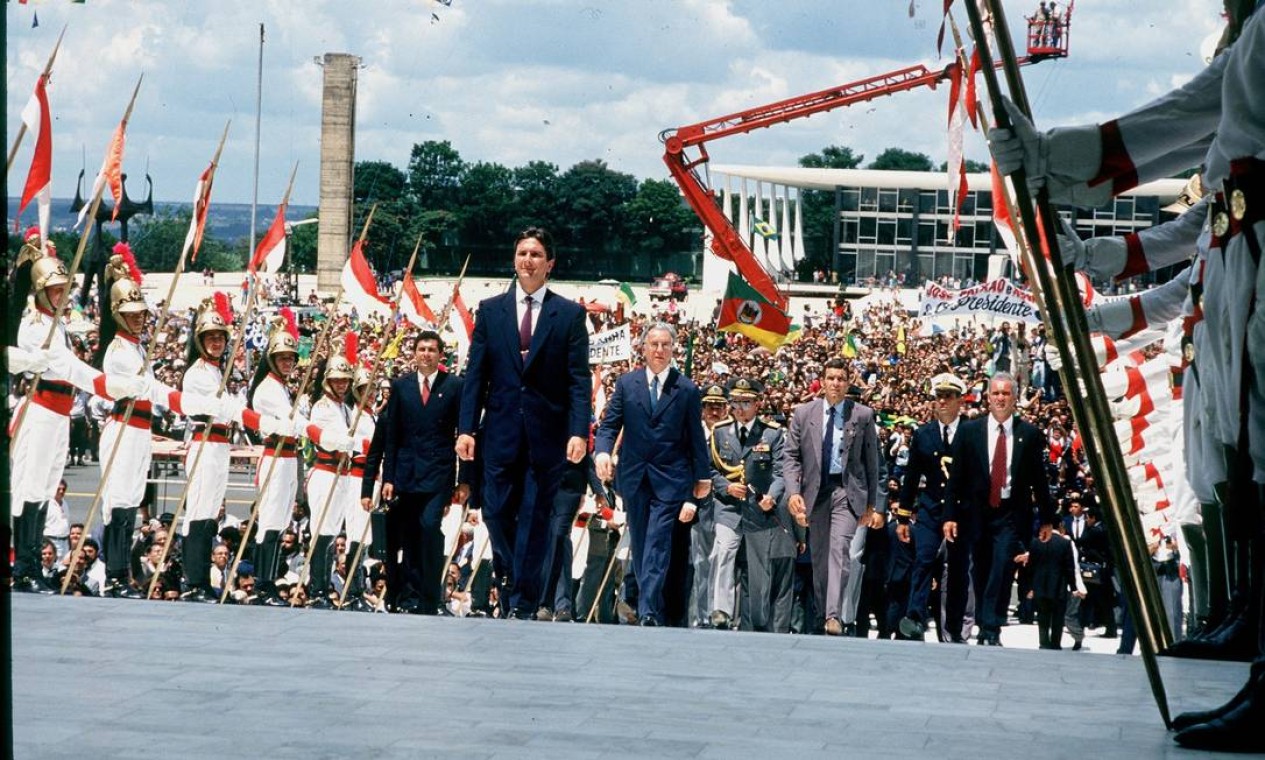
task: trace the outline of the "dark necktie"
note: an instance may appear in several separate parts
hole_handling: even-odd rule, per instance
[[[650,386],[650,406],[652,413],[656,410],[657,405],[659,401],[659,378],[656,374],[653,379]]]
[[[747,444],[748,436],[748,430],[746,426],[740,426],[739,429],[739,434],[738,434],[740,446],[745,448]]]
[[[430,383],[428,377],[424,377],[421,393],[422,402],[424,406],[428,403],[430,395]]]
[[[832,461],[834,446],[834,433],[836,417],[836,408],[832,405],[829,409],[823,443],[822,454],[822,464],[821,466],[823,483],[827,483],[831,475],[830,469]]]
[[[950,443],[949,427],[947,424],[942,426],[942,442],[945,449],[949,449]]]
[[[1007,454],[1005,428],[999,425],[991,467],[991,478],[989,496],[989,507],[998,508],[1001,504],[1003,487],[1006,479],[1006,460]]]
[[[524,298],[525,306],[523,317],[520,323],[519,335],[521,352],[525,354],[529,351],[531,343],[532,333],[532,311],[533,299],[529,296]]]
[[[1083,522],[1082,518],[1077,517],[1074,521],[1074,538],[1078,540],[1081,536],[1083,527]]]

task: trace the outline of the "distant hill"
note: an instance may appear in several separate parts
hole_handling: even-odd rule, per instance
[[[250,228],[250,204],[236,203],[217,203],[213,199],[208,220],[209,234],[228,243],[248,237]],[[51,224],[54,230],[69,230],[76,221],[76,214],[70,211],[73,198],[53,198]],[[257,208],[257,225],[258,235],[262,235],[274,217],[277,206],[260,204]],[[317,207],[291,204],[287,216],[290,221],[298,221],[316,214]],[[155,215],[192,208],[190,203],[154,201]],[[11,228],[20,198],[8,197],[8,216]],[[36,213],[32,205],[23,214],[22,223],[24,227],[36,223]],[[105,225],[107,230],[117,235],[118,223]],[[134,190],[129,188],[129,195],[133,192],[140,193],[141,187]],[[134,218],[132,224],[145,218],[141,216]]]

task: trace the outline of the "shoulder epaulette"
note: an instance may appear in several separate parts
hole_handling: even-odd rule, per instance
[[[782,424],[772,419],[766,418],[761,418],[762,424],[769,428],[774,429],[782,429]]]
[[[735,422],[734,418],[730,417],[727,417],[717,422],[713,427],[713,430],[720,427],[734,424]]]

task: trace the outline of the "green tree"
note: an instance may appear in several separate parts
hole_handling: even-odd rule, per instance
[[[991,171],[990,164],[986,162],[982,162],[971,159],[965,159],[963,164],[965,173],[988,173]],[[941,163],[935,171],[943,172],[947,172],[948,168],[947,160]]]
[[[513,170],[514,201],[508,226],[511,231],[516,232],[532,225],[541,226],[553,231],[558,227],[561,216],[558,203],[559,187],[559,171],[555,164],[542,161],[534,161]]]
[[[642,255],[653,256],[691,250],[702,233],[701,223],[690,208],[685,204],[675,183],[669,180],[651,180],[643,181],[638,190],[636,196],[627,202],[624,209],[624,246],[631,252]]]
[[[290,265],[295,271],[303,273],[311,273],[315,272],[317,256],[318,224],[312,223],[292,227],[287,243]],[[317,215],[313,214],[307,219],[315,219]]]
[[[462,181],[460,217],[463,243],[488,244],[503,244],[509,234],[509,224],[513,216],[515,204],[514,171],[500,164],[479,162],[469,167]]]
[[[404,198],[408,191],[408,178],[402,170],[386,162],[378,161],[357,162],[354,172],[354,199],[356,203],[361,203],[385,200],[395,200]]]
[[[178,262],[193,213],[190,208],[166,210],[133,222],[134,226],[130,229],[130,245],[141,271],[172,272]],[[204,249],[211,245],[211,234],[205,234],[202,245]]]
[[[407,170],[409,192],[419,211],[447,210],[452,211],[458,208],[459,193],[467,168],[458,151],[454,149],[448,140],[418,143],[413,146]]]
[[[632,175],[613,171],[601,159],[578,162],[559,178],[559,205],[564,215],[561,225],[568,244],[603,252],[612,241],[618,240],[622,231],[623,205],[637,194],[637,181]]]
[[[933,170],[933,165],[930,157],[924,154],[910,151],[900,148],[891,147],[881,152],[867,168],[874,170],[895,170],[928,172]]]

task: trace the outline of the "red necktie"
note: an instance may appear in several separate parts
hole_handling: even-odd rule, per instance
[[[428,377],[424,377],[421,393],[422,402],[424,406],[428,403],[430,395],[430,385]]]
[[[1002,492],[1006,477],[1006,464],[1007,454],[1005,428],[999,425],[997,439],[992,459],[991,470],[991,479],[989,495],[989,506],[994,509],[1001,506]]]
[[[519,334],[521,351],[524,355],[529,351],[532,337],[532,311],[533,299],[529,296],[525,298],[526,306],[523,317],[520,323],[520,329]]]

